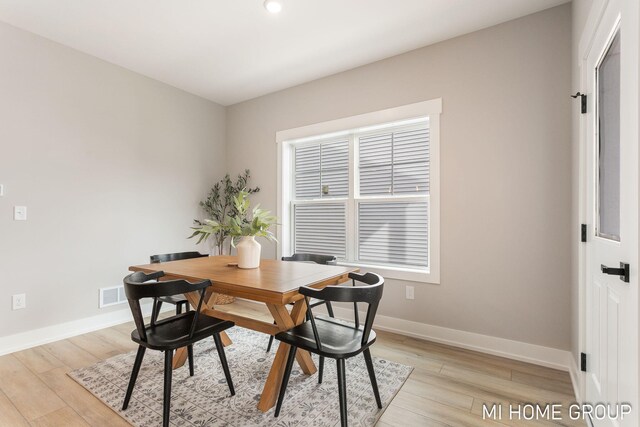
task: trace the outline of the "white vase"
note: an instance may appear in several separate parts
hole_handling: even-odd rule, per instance
[[[244,236],[236,246],[238,257],[238,267],[244,269],[249,269],[258,268],[260,264],[261,248],[260,243],[255,240],[255,236]]]

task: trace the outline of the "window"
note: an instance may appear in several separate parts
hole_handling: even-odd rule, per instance
[[[340,263],[358,265],[364,270],[373,270],[387,277],[438,283],[439,237],[439,190],[437,173],[440,99],[365,115],[278,133],[279,151],[279,216],[282,223],[279,230],[279,251],[282,256],[302,252],[335,255]],[[393,111],[400,116],[408,110],[413,113],[419,109],[424,114],[384,121],[376,121],[377,116],[388,118]],[[364,122],[369,124],[348,128],[349,123]]]

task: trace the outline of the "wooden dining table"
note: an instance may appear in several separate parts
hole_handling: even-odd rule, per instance
[[[201,310],[205,314],[233,322],[238,326],[271,335],[287,330],[304,321],[306,312],[305,298],[297,291],[302,286],[321,288],[342,283],[348,280],[348,273],[359,271],[354,267],[321,265],[317,264],[263,259],[258,269],[241,269],[236,266],[237,258],[230,256],[214,256],[151,264],[132,266],[128,270],[148,273],[162,271],[166,274],[161,280],[183,279],[194,282],[208,279],[213,283],[207,290]],[[273,317],[275,323],[270,323],[245,316],[217,310],[213,304],[216,292],[265,304]],[[285,367],[289,345],[280,343],[262,392],[258,407],[261,411],[265,412],[275,405]],[[296,359],[304,373],[310,375],[317,371],[309,352],[299,350],[296,354]],[[177,349],[174,359],[174,368],[184,365],[187,357],[187,348]],[[192,306],[196,309],[200,296],[196,291],[185,295]],[[222,341],[225,346],[233,344],[228,336],[222,333]],[[289,303],[294,303],[290,312],[287,308]]]

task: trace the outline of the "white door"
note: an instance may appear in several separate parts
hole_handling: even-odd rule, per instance
[[[585,162],[586,220],[589,230],[585,257],[586,299],[586,351],[587,355],[586,402],[616,405],[626,402],[633,406],[632,413],[621,420],[603,413],[605,406],[592,419],[594,426],[638,426],[640,422],[638,403],[638,130],[638,18],[637,0],[609,0],[597,24],[592,29],[582,68],[582,76],[588,98],[588,111],[583,117],[583,146],[586,151]],[[619,273],[622,264],[629,264],[629,277]]]

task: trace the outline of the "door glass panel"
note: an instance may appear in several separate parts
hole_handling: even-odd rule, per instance
[[[598,236],[616,241],[620,241],[620,35],[618,31],[596,70],[597,98],[596,118],[597,134],[597,203],[598,217],[597,232]]]

